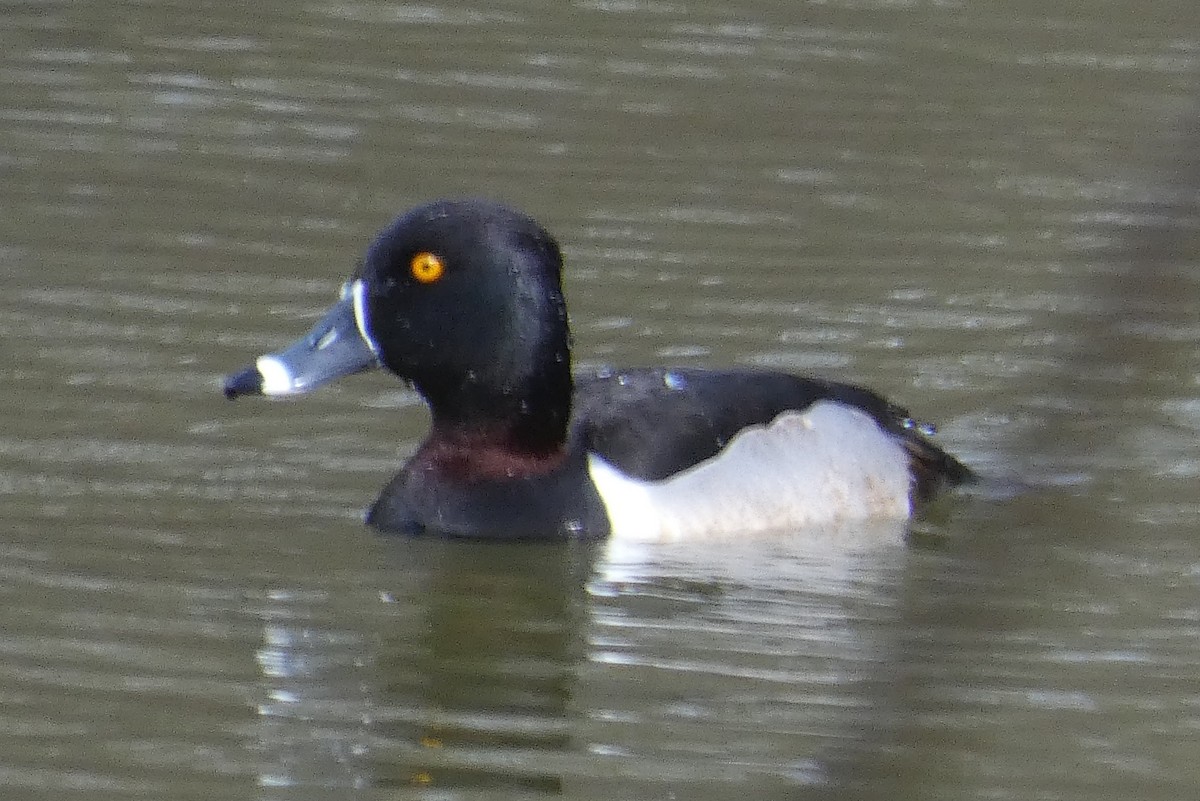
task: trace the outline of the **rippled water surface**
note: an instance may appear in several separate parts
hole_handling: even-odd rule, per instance
[[[674,798],[1181,799],[1200,790],[1200,536],[1200,410],[1196,67],[1200,46],[1194,2],[608,2],[409,5],[364,3],[11,3],[0,7],[0,178],[0,373],[8,409],[0,434],[0,782],[8,799]],[[591,546],[449,544],[378,537],[358,517],[427,425],[417,398],[385,374],[362,376],[294,402],[224,401],[219,377],[302,332],[329,302],[373,232],[413,202],[468,194],[500,198],[539,217],[563,242],[578,366],[763,364],[870,384],[940,424],[940,440],[990,479],[902,539],[893,531],[630,550]]]

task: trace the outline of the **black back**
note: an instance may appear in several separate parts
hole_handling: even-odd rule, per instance
[[[908,450],[914,475],[914,497],[924,501],[940,488],[971,481],[971,471],[925,438],[904,409],[862,387],[764,370],[637,369],[576,380],[574,427],[585,446],[627,474],[645,480],[662,480],[716,455],[744,427],[766,425],[785,411],[802,411],[819,401],[828,400],[858,408],[874,419],[881,429],[896,437]]]

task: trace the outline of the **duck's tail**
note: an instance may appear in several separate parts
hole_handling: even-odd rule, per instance
[[[921,504],[929,502],[946,489],[976,482],[978,478],[977,474],[957,459],[916,432],[912,432],[911,436],[904,438],[904,445],[908,453],[913,480],[912,495],[915,503]]]

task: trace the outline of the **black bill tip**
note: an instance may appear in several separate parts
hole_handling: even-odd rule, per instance
[[[226,377],[223,386],[223,393],[227,399],[233,400],[242,395],[262,394],[263,381],[261,373],[256,366],[250,366],[241,371]]]

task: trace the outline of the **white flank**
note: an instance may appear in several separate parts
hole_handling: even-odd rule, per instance
[[[589,470],[608,511],[613,538],[658,541],[724,537],[755,532],[778,531],[857,520],[906,517],[911,513],[909,461],[903,447],[863,411],[825,400],[801,412],[786,412],[767,425],[744,429],[718,455],[662,482],[632,479],[595,454],[589,455]]]

